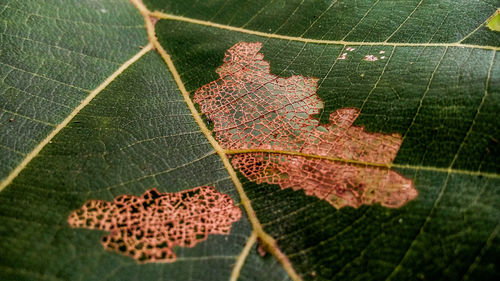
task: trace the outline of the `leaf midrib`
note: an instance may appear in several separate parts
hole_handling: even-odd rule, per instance
[[[262,246],[278,260],[293,281],[301,281],[302,279],[295,271],[287,256],[278,248],[276,240],[264,231],[251,204],[250,200],[244,191],[243,186],[231,164],[225,151],[214,138],[194,105],[174,64],[169,55],[157,39],[155,29],[151,19],[152,14],[144,5],[141,0],[130,0],[142,15],[145,21],[148,37],[150,42],[161,56],[167,65],[192,115],[200,129],[219,156],[230,177],[241,200],[241,204],[245,210],[253,229],[252,235],[256,234]],[[239,255],[238,260],[244,261],[249,253],[246,249],[255,243],[250,235],[247,245]],[[232,280],[238,277],[241,267],[235,267],[230,279]]]

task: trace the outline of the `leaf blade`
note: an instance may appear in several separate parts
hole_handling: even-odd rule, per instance
[[[442,1],[438,2],[427,2],[419,0],[399,2],[396,4],[392,2],[375,0],[357,2],[347,1],[312,2],[300,1],[243,1],[231,3],[224,1],[212,1],[195,5],[196,1],[172,2],[167,2],[160,0],[149,0],[144,2],[151,11],[157,10],[196,19],[273,34],[287,35],[297,37],[332,40],[348,40],[362,42],[411,42],[415,43],[446,42],[457,42],[476,31],[478,36],[470,36],[467,41],[473,44],[491,42],[494,46],[498,46],[498,36],[484,29],[476,30],[477,27],[483,25],[487,18],[497,10],[494,0],[488,1],[455,3]]]
[[[140,265],[132,259],[104,250],[99,242],[103,233],[71,229],[66,221],[67,215],[88,199],[103,199],[112,200],[114,196],[125,193],[138,194],[153,186],[164,191],[180,191],[192,186],[209,184],[217,186],[218,190],[228,194],[238,203],[237,194],[219,160],[195,123],[162,60],[157,54],[149,52],[124,72],[74,118],[70,126],[65,127],[6,189],[0,193],[0,208],[2,227],[0,247],[4,253],[0,261],[2,265],[0,275],[14,278],[28,278],[34,274],[49,279],[68,279],[101,280],[105,278],[120,280],[133,280],[138,277],[161,278],[166,274],[177,280],[210,278],[215,279],[229,279],[231,268],[251,232],[249,221],[243,218],[234,225],[230,236],[214,235],[196,247],[185,250],[177,251],[179,263],[155,265]],[[272,259],[263,265],[280,270]]]
[[[377,206],[354,211],[350,209],[332,213],[331,208],[300,194],[282,192],[274,186],[255,186],[240,178],[265,231],[272,234],[304,279],[334,278],[339,279],[363,278],[360,272],[369,272],[368,279],[420,277],[439,278],[476,278],[481,275],[491,277],[498,275],[499,270],[492,265],[498,256],[498,228],[494,220],[498,215],[498,168],[496,160],[498,128],[495,114],[498,110],[498,58],[494,56],[490,71],[484,66],[490,55],[498,50],[499,37],[485,29],[481,21],[492,9],[485,0],[471,15],[473,19],[468,22],[467,5],[455,6],[451,17],[444,17],[441,25],[459,24],[448,34],[435,29],[404,33],[419,26],[412,23],[393,27],[365,37],[380,41],[392,32],[399,41],[394,43],[374,42],[360,43],[356,49],[370,53],[395,46],[398,52],[384,72],[377,64],[366,68],[360,62],[365,54],[358,54],[357,59],[332,63],[331,59],[342,55],[345,41],[319,42],[285,37],[301,33],[338,38],[353,30],[346,38],[357,40],[370,30],[370,24],[387,2],[367,0],[357,14],[366,16],[367,21],[351,18],[352,23],[343,31],[335,28],[332,34],[316,27],[322,19],[304,25],[304,7],[293,2],[280,12],[273,2],[249,5],[237,12],[230,7],[218,6],[193,10],[199,18],[234,26],[230,21],[243,13],[256,20],[246,26],[263,31],[262,37],[246,35],[231,27],[228,32],[200,26],[189,28],[189,21],[171,26],[175,28],[165,33],[165,21],[160,21],[159,36],[174,61],[190,91],[212,80],[209,76],[219,64],[224,50],[239,40],[265,40],[266,59],[270,57],[273,74],[311,76],[321,74],[320,96],[328,101],[322,116],[346,104],[366,104],[358,122],[375,131],[404,132],[413,119],[418,126],[407,134],[413,138],[404,152],[397,156],[398,171],[415,180],[422,195],[413,205],[389,212]],[[92,271],[87,279],[153,277],[168,276],[185,280],[185,273],[205,262],[209,269],[200,277],[218,276],[215,270],[222,268],[226,277],[229,273],[227,266],[234,257],[220,254],[217,247],[206,246],[214,258],[194,260],[187,255],[182,262],[192,264],[186,267],[143,268],[103,255],[83,255],[64,264],[59,257],[72,255],[64,252],[81,243],[95,251],[99,234],[82,233],[70,239],[57,218],[43,215],[44,211],[67,212],[69,203],[80,193],[72,188],[81,188],[81,192],[116,181],[108,187],[118,193],[122,185],[139,193],[155,182],[141,176],[140,168],[151,171],[145,159],[174,167],[166,170],[171,177],[158,176],[161,183],[173,179],[176,184],[192,185],[194,179],[184,177],[192,165],[172,164],[194,153],[202,165],[195,167],[210,181],[226,182],[224,173],[210,166],[220,167],[220,160],[214,154],[203,154],[189,146],[182,154],[174,142],[169,149],[147,143],[160,143],[153,132],[137,137],[127,131],[111,132],[125,123],[125,129],[136,129],[142,125],[133,121],[115,122],[116,102],[104,98],[94,101],[101,110],[89,111],[96,116],[79,115],[76,121],[91,120],[82,125],[72,124],[72,140],[48,145],[37,160],[8,188],[0,194],[2,221],[8,226],[0,230],[0,236],[5,238],[0,247],[16,254],[1,258],[1,275],[14,278],[67,279]],[[240,273],[241,280],[256,280],[263,271],[280,279],[285,273],[273,259],[260,259],[253,247]],[[101,165],[107,161],[76,164],[71,157],[90,159],[110,152],[116,154],[116,143],[127,143],[118,150],[143,152],[115,157],[108,156],[109,166]],[[263,10],[265,17],[282,20],[275,28],[281,36],[269,36],[269,22],[249,9]],[[404,2],[404,12],[393,17],[401,21],[413,11],[418,15],[418,1]],[[450,152],[460,150],[463,144],[453,139],[457,126],[462,137],[470,136],[455,161]],[[158,85],[161,78],[138,74],[139,84]],[[328,14],[331,9],[338,15],[338,6],[314,7],[313,15]],[[192,141],[190,130],[172,134],[170,138]],[[62,194],[57,196],[47,190],[47,182],[55,182]],[[424,43],[432,38],[450,42],[460,38],[464,43]],[[100,140],[86,146],[73,140],[90,138]],[[448,47],[459,59],[459,65],[446,56]],[[122,93],[131,84],[119,82],[123,87],[114,87],[111,91]],[[438,103],[444,91],[446,100],[454,101],[451,107]],[[53,259],[41,262],[36,255],[48,252]],[[166,129],[152,117],[145,120],[162,130]],[[120,103],[134,106],[136,94]],[[64,171],[81,171],[76,181]],[[183,155],[174,161],[156,155]],[[464,124],[459,123],[464,107],[467,113]],[[116,23],[129,21],[121,13]],[[434,246],[434,239],[444,245],[442,250]],[[106,188],[98,196],[111,197]],[[238,242],[232,250],[241,249],[244,242]],[[183,106],[173,104],[169,110],[175,111]],[[444,161],[435,158],[442,152],[446,156]],[[484,99],[482,89],[492,89]],[[451,163],[462,170],[446,168]],[[57,158],[70,160],[55,164]],[[437,75],[429,82],[433,69]],[[485,76],[487,72],[492,73],[489,82]],[[416,112],[421,101],[422,114]],[[480,157],[461,157],[461,153]],[[171,13],[187,11],[182,7]],[[453,80],[452,86],[445,86],[448,80]],[[53,241],[62,241],[63,245],[54,245]],[[225,241],[218,241],[213,245],[224,245]],[[29,249],[24,257],[20,249]],[[167,118],[170,125],[178,120]],[[134,187],[134,177],[141,181]],[[437,14],[431,11],[424,19]],[[264,11],[268,4],[273,12]],[[354,87],[363,95],[357,97]],[[107,266],[101,266],[102,261],[110,262]],[[410,39],[414,33],[422,37]],[[157,119],[166,119],[160,112]],[[471,48],[469,53],[459,47]],[[53,265],[55,269],[47,269],[47,264]],[[475,113],[477,122],[470,120]],[[119,112],[126,112],[121,104]],[[37,228],[45,227],[41,234]],[[401,43],[407,40],[418,43]],[[147,118],[151,112],[144,110]],[[424,135],[423,144],[418,141]],[[425,146],[430,144],[429,154]]]
[[[392,277],[403,278],[414,276],[419,272],[432,278],[459,278],[473,261],[469,255],[483,247],[481,243],[473,244],[462,252],[453,254],[446,252],[455,258],[445,260],[455,271],[448,271],[443,263],[437,266],[435,258],[445,253],[432,249],[433,255],[413,267],[414,257],[424,256],[434,233],[439,241],[445,241],[448,225],[440,225],[448,220],[458,222],[458,213],[453,213],[455,206],[447,199],[444,204],[439,198],[453,198],[453,192],[443,184],[449,172],[453,187],[462,186],[463,194],[474,198],[475,187],[486,186],[492,189],[490,196],[496,198],[498,169],[490,166],[491,173],[474,171],[480,166],[467,166],[457,174],[448,168],[460,146],[460,142],[456,142],[450,152],[440,144],[447,143],[443,138],[459,128],[463,139],[472,123],[462,124],[453,121],[458,115],[445,114],[437,115],[432,109],[442,92],[454,102],[461,101],[455,97],[470,95],[474,99],[474,103],[459,104],[474,116],[487,88],[492,84],[487,79],[490,68],[493,74],[497,66],[495,51],[491,51],[472,48],[466,49],[450,46],[403,46],[397,47],[394,56],[383,75],[383,65],[368,65],[361,61],[366,53],[378,53],[385,46],[355,47],[360,53],[350,61],[335,61],[343,53],[342,46],[277,40],[203,26],[159,21],[157,28],[157,34],[161,43],[170,54],[189,90],[192,91],[214,79],[208,72],[221,64],[214,58],[216,53],[221,54],[233,44],[243,41],[264,41],[263,53],[271,62],[271,72],[283,76],[298,74],[319,77],[326,81],[320,87],[320,95],[331,108],[324,111],[323,116],[340,107],[359,107],[373,91],[364,108],[366,114],[357,124],[366,126],[369,131],[406,132],[421,101],[414,96],[432,93],[430,102],[423,103],[426,118],[419,120],[419,128],[412,133],[417,143],[419,138],[429,136],[429,143],[439,144],[429,157],[421,148],[429,144],[410,145],[415,154],[401,151],[396,160],[398,165],[411,167],[397,169],[415,181],[423,197],[394,213],[379,208],[355,210],[343,210],[333,213],[324,206],[319,209],[312,208],[320,203],[306,201],[301,194],[291,194],[276,190],[275,186],[256,186],[240,178],[265,231],[277,239],[278,245],[289,258],[296,269],[304,278],[349,279],[361,278],[358,272],[365,271],[371,259],[364,254],[357,258],[355,253],[364,253],[364,248],[370,246],[369,256],[378,259],[380,263],[371,263],[368,278],[385,279],[397,267]],[[385,239],[377,238],[375,245],[383,245],[390,240],[388,251],[382,251],[368,240],[355,246],[348,236],[364,237],[367,233],[373,233]],[[484,224],[483,231],[469,232],[471,236],[483,241],[490,235],[495,235],[493,220],[479,220]],[[383,263],[392,250],[403,248],[397,241],[412,248],[411,259],[405,257],[405,252],[399,253],[402,265],[398,259]],[[487,128],[492,135],[499,134],[489,125],[498,123],[490,108],[482,118],[482,128]],[[423,238],[418,238],[416,245],[427,245],[416,249],[412,246],[414,232],[418,234],[428,217],[434,218],[424,229],[432,227],[433,231],[424,231]],[[328,241],[308,255],[294,255],[314,241]],[[463,224],[458,223],[449,231],[460,233],[460,227],[470,230],[477,216]],[[410,227],[399,226],[392,230],[377,227],[377,225],[399,225],[399,218],[410,223]],[[346,219],[342,224],[350,231],[354,229],[355,233],[334,229],[339,217]],[[456,71],[455,58],[463,59],[461,64],[473,67],[463,71]],[[436,117],[440,118],[438,129],[442,130],[439,138],[430,132],[437,129],[432,124]],[[468,200],[462,202],[457,198],[458,209],[474,208]],[[327,218],[302,231],[302,227],[314,224],[314,219],[307,217],[313,214],[318,218]],[[497,208],[489,202],[483,211],[497,214]],[[499,107],[494,97],[487,105],[492,108]],[[467,82],[460,80],[466,72],[473,77]],[[377,218],[372,226],[364,213]],[[360,87],[355,88],[344,81],[357,81]],[[449,89],[445,82],[450,79],[455,82]],[[446,160],[439,163],[439,155],[447,155]],[[486,156],[490,155],[483,145],[482,152]],[[466,179],[467,185],[460,185],[460,179]],[[336,231],[342,233],[342,238],[337,240]],[[482,261],[486,264],[493,260],[489,257]],[[346,257],[336,253],[341,248]],[[184,50],[182,55],[176,55],[178,49]],[[422,162],[422,154],[428,158],[427,162]],[[349,264],[349,257],[357,261],[353,264]],[[396,239],[402,232],[405,239]],[[498,93],[493,89],[492,96],[496,97]],[[361,218],[361,223],[356,223],[356,217]],[[480,63],[468,63],[479,59]],[[358,249],[351,252],[346,249]],[[473,87],[470,83],[480,85]],[[388,100],[386,94],[393,98]]]
[[[141,19],[134,9],[126,1],[115,4],[108,2],[97,4],[74,2],[75,7],[60,5],[53,1],[46,1],[41,7],[36,0],[22,3],[11,1],[1,5],[1,11],[4,22],[1,44],[0,63],[2,78],[1,88],[2,118],[0,149],[0,157],[6,160],[0,169],[0,178],[5,179],[32,150],[89,95],[90,91],[97,87],[123,63],[137,53],[139,44],[146,45],[144,30]],[[83,40],[89,40],[88,46]]]

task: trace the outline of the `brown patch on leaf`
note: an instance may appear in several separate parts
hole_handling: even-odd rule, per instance
[[[391,170],[374,167],[362,167],[358,165],[339,163],[321,159],[313,159],[297,156],[263,153],[249,153],[234,156],[232,164],[249,179],[258,183],[264,183],[279,184],[282,188],[303,189],[306,195],[312,195],[325,200],[337,208],[347,206],[358,207],[364,204],[372,204],[379,203],[384,206],[394,208],[399,207],[408,201],[416,197],[417,193],[413,186],[412,181]]]
[[[263,149],[276,151],[276,153],[256,152],[237,154],[232,157],[232,164],[249,179],[258,183],[280,184],[281,188],[303,189],[307,195],[312,195],[325,200],[337,208],[345,206],[358,207],[363,204],[379,203],[387,207],[399,207],[418,196],[411,180],[405,178],[388,168],[395,158],[402,141],[399,134],[368,133],[361,127],[352,125],[360,113],[357,108],[341,108],[330,115],[330,124],[323,126],[311,115],[318,114],[323,107],[323,103],[316,94],[318,79],[294,75],[288,78],[280,77],[270,74],[270,66],[259,51],[262,43],[250,43],[242,42],[233,46],[226,52],[223,65],[216,70],[220,78],[202,87],[195,92],[194,102],[199,104],[202,112],[214,123],[214,132],[217,140],[224,149]],[[297,152],[306,155],[320,156],[316,158],[278,153],[281,151]],[[321,157],[343,159],[339,162],[321,158]]]
[[[103,237],[101,242],[106,249],[130,256],[139,262],[174,262],[177,258],[172,249],[174,246],[193,247],[198,243],[207,239],[208,234],[230,234],[231,224],[241,219],[241,211],[229,196],[218,192],[213,186],[203,186],[176,193],[160,193],[154,188],[147,191],[142,196],[122,195],[115,198],[113,202],[97,200],[89,200],[78,210],[72,212],[68,218],[68,223],[73,227],[98,229],[111,232]]]

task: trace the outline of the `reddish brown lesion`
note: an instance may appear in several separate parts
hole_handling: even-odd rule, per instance
[[[113,202],[94,200],[87,201],[81,208],[71,213],[68,219],[69,226],[93,229],[100,229],[111,233],[103,237],[101,242],[105,248],[132,257],[139,262],[174,262],[176,258],[173,246],[193,247],[198,243],[207,239],[208,234],[229,234],[232,224],[241,218],[241,211],[229,196],[218,192],[213,186],[203,186],[176,193],[160,193],[154,188],[147,191],[142,196],[122,195],[115,198]]]
[[[379,203],[387,207],[399,207],[416,197],[417,193],[412,181],[389,169],[401,145],[402,139],[399,134],[368,133],[361,126],[352,126],[360,112],[355,108],[342,108],[330,114],[330,125],[321,125],[312,115],[319,113],[323,107],[323,103],[316,94],[317,78],[297,76],[283,78],[270,74],[269,62],[263,60],[263,54],[259,53],[262,44],[241,42],[230,48],[226,53],[223,65],[216,70],[220,78],[198,89],[194,95],[194,102],[199,104],[202,112],[214,123],[214,132],[220,145],[227,150],[251,149],[276,151],[276,153],[254,152],[232,155],[233,166],[249,179],[256,182],[278,184],[283,188],[303,189],[307,195],[312,195],[325,200],[337,208],[345,206],[358,207],[363,204],[372,204]],[[324,156],[325,159],[277,153],[281,151],[299,152],[304,155]],[[341,159],[345,161],[331,161],[330,158]]]
[[[403,177],[396,172],[385,168],[364,166],[357,164],[338,163],[334,161],[297,156],[268,153],[246,153],[235,155],[232,159],[233,165],[247,178],[258,183],[266,183],[277,184],[284,188],[291,188],[295,190],[304,190],[306,195],[315,196],[328,202],[337,208],[347,206],[358,207],[364,204],[372,204],[379,203],[384,206],[394,208],[399,207],[418,196],[411,180]]]

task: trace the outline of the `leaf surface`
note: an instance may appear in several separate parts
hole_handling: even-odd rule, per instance
[[[338,280],[497,279],[499,274],[500,232],[500,145],[500,60],[497,54],[500,35],[486,27],[487,19],[496,12],[496,1],[251,1],[143,1],[151,11],[158,9],[155,31],[160,44],[170,56],[174,67],[167,66],[158,53],[148,51],[146,29],[138,11],[127,1],[78,1],[63,4],[53,1],[8,1],[0,5],[3,21],[0,47],[1,131],[0,137],[1,177],[8,178],[41,143],[41,148],[0,192],[0,280],[229,280],[232,274],[238,280],[288,280],[289,269],[282,267],[272,255],[258,255],[255,220],[273,238],[295,272],[304,280]],[[218,77],[215,69],[223,64],[224,52],[239,42],[263,42],[261,51],[270,65],[270,74],[286,78],[294,75],[318,78],[317,94],[325,106],[315,117],[325,127],[334,112],[342,108],[357,108],[360,114],[352,126],[363,127],[369,133],[400,134],[402,142],[391,169],[413,182],[419,196],[400,208],[387,208],[378,204],[337,209],[324,200],[268,183],[255,184],[239,174],[236,182],[219,151],[211,143],[183,95],[183,86],[191,93]],[[71,228],[66,217],[88,200],[111,200],[122,193],[138,196],[155,186],[161,193],[173,193],[207,185],[216,187],[217,191],[228,195],[244,211],[241,220],[233,224],[230,235],[212,235],[192,248],[174,247],[177,262],[140,264],[128,257],[104,250],[99,241],[104,232]],[[246,198],[236,191],[241,183]],[[252,216],[245,204],[250,204],[256,215]],[[112,73],[119,74],[105,83]],[[131,63],[118,72],[127,60]],[[373,62],[365,56],[378,57]]]
[[[0,168],[0,178],[4,178],[59,124],[96,88],[122,64],[136,53],[140,45],[147,45],[143,21],[131,5],[125,1],[114,2],[110,1],[91,2],[69,1],[63,5],[56,1],[48,0],[42,4],[38,1],[2,1],[0,8],[2,23],[0,39],[0,71],[1,75],[0,90],[0,157],[2,161]]]
[[[358,207],[363,204],[379,203],[387,207],[399,207],[416,197],[417,193],[411,180],[403,178],[389,168],[397,153],[401,144],[401,136],[397,134],[368,133],[361,127],[351,126],[359,114],[359,110],[354,108],[345,108],[339,109],[330,115],[330,123],[320,127],[318,120],[310,117],[323,109],[323,104],[316,94],[317,79],[294,75],[286,79],[269,74],[270,66],[260,53],[261,43],[240,42],[232,47],[226,52],[223,65],[216,70],[220,78],[200,88],[195,92],[193,101],[199,104],[206,117],[214,122],[213,131],[222,148],[233,152],[232,161],[233,166],[249,179],[258,183],[279,184],[282,188],[303,189],[306,195],[312,195],[325,200],[337,208],[347,206]]]

